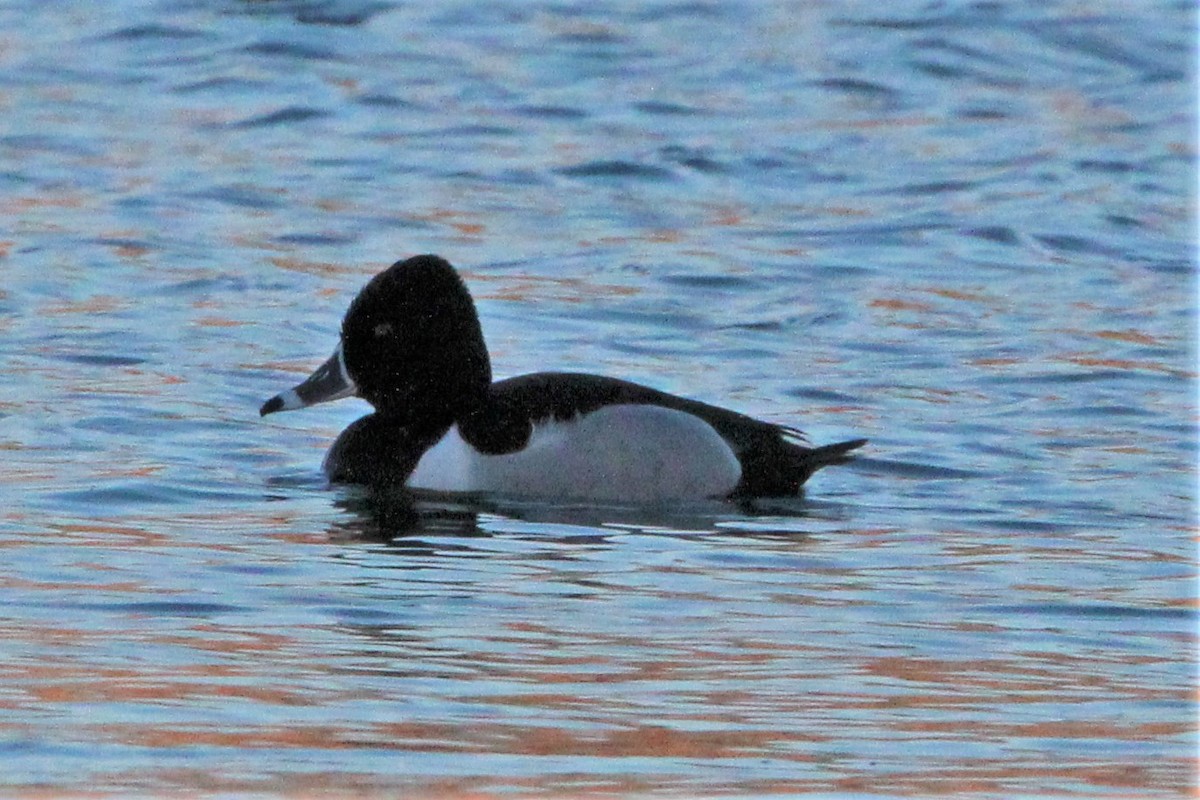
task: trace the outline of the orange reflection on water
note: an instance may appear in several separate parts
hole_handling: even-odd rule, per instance
[[[366,272],[363,268],[355,265],[343,265],[333,262],[329,262],[306,260],[293,257],[272,257],[266,260],[275,266],[289,271],[320,276],[333,276],[361,274]]]
[[[1160,361],[1139,360],[1099,357],[1088,355],[1065,355],[1059,359],[1078,366],[1134,371],[1141,370],[1156,372],[1184,378],[1195,379],[1200,373],[1193,371],[1181,370],[1174,366]]]
[[[638,295],[641,291],[636,286],[597,282],[587,277],[568,277],[532,274],[503,275],[471,270],[463,270],[464,276],[473,287],[473,295],[478,299],[529,302],[550,300],[571,303],[594,303],[599,296],[625,297]],[[500,283],[500,288],[492,290],[474,288],[478,286],[485,286],[490,283]]]
[[[462,676],[456,702],[491,706],[495,712],[426,719],[405,693],[393,694],[377,680],[361,688],[339,678],[336,653],[311,651],[300,627],[287,634],[201,621],[182,631],[144,634],[143,645],[196,651],[196,658],[113,667],[72,659],[7,662],[4,676],[12,708],[128,704],[133,707],[201,708],[230,700],[273,709],[323,708],[321,721],[280,719],[274,711],[261,722],[111,721],[80,725],[91,741],[176,753],[199,747],[279,751],[281,758],[303,757],[302,752],[390,752],[411,758],[432,754],[529,758],[519,775],[480,763],[477,772],[455,779],[362,775],[349,768],[323,771],[315,784],[294,784],[293,778],[151,768],[127,777],[109,773],[109,785],[140,786],[147,790],[280,791],[393,789],[402,784],[416,793],[518,790],[569,792],[714,790],[721,787],[741,793],[876,792],[907,797],[965,792],[1027,793],[1042,785],[1079,785],[1078,797],[1092,789],[1185,788],[1190,766],[1180,761],[1138,764],[1099,757],[1071,766],[1029,757],[1049,740],[1149,742],[1193,733],[1188,722],[1127,721],[1090,712],[1083,719],[1029,719],[993,713],[1001,707],[1137,696],[1151,702],[1187,701],[1192,691],[1131,684],[1079,669],[1076,656],[1052,652],[1023,654],[1021,658],[925,658],[812,648],[721,632],[710,642],[687,644],[676,639],[649,651],[640,635],[566,629],[538,622],[514,621],[488,639],[489,653],[456,653],[452,663],[475,674]],[[895,762],[889,769],[853,759],[845,752],[852,744],[908,736],[923,768]],[[4,630],[7,640],[73,645],[97,644],[111,632],[59,626]],[[797,667],[813,675],[867,675],[868,682],[841,681],[805,693],[778,693],[777,679],[804,680]],[[688,763],[727,763],[727,782],[688,783],[677,770]],[[986,741],[1006,743],[992,757],[933,756],[942,746]],[[549,765],[562,758],[599,759],[604,766],[569,777]],[[340,702],[377,701],[375,718],[342,717]],[[638,702],[650,685],[676,699],[651,710]],[[384,632],[368,631],[368,647],[356,659],[388,642]],[[1156,659],[1126,655],[1111,656],[1112,663],[1153,664]],[[22,586],[27,592],[78,589],[78,584]],[[530,691],[480,692],[483,686],[529,686]],[[96,588],[119,592],[141,589],[119,581]],[[776,777],[754,777],[761,763],[771,763]]]

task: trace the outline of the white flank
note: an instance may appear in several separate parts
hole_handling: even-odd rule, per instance
[[[741,476],[741,467],[730,447],[706,422],[690,414],[651,405],[617,405],[563,422],[549,421],[535,427],[526,449],[509,455],[489,456],[478,453],[462,440],[456,426],[421,458],[408,482],[412,487],[432,490],[482,492],[561,499],[582,499],[640,503],[725,496],[734,489]]]
[[[450,492],[478,491],[476,474],[479,462],[485,457],[475,451],[461,438],[456,424],[432,447],[424,453],[408,479],[407,485],[416,488]]]

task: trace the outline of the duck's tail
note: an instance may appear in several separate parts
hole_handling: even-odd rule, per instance
[[[862,438],[809,449],[805,455],[806,465],[809,469],[809,475],[825,466],[844,463],[854,458],[850,453],[868,443],[868,439]]]
[[[732,496],[747,497],[787,496],[797,494],[806,481],[818,470],[826,466],[844,463],[853,459],[852,452],[866,444],[868,440],[858,439],[816,447],[811,447],[779,438],[770,447],[751,453],[746,453],[742,455],[743,477]]]
[[[799,450],[793,463],[794,476],[796,480],[795,489],[797,492],[811,476],[820,469],[827,466],[846,463],[854,458],[852,452],[866,444],[868,439],[857,439],[813,448],[799,446],[794,446]]]

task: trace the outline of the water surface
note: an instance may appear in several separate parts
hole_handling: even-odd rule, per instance
[[[1186,796],[1195,788],[1195,16],[1192,4],[670,3],[118,2],[104,8],[71,1],[0,10],[0,450],[0,676],[0,784],[6,793],[224,793],[770,795]],[[260,420],[256,408],[327,357],[352,294],[382,266],[416,252],[439,252],[461,267],[476,295],[498,376],[551,368],[610,373],[805,429],[817,443],[865,435],[872,443],[858,463],[818,474],[802,499],[658,509],[424,499],[414,507],[324,484],[317,465],[336,432],[366,410],[358,400]]]

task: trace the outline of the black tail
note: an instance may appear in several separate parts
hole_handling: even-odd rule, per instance
[[[808,471],[808,475],[825,466],[845,463],[853,459],[852,451],[861,447],[867,443],[868,439],[857,439],[809,449],[805,456],[805,460]]]
[[[776,438],[769,446],[742,454],[741,459],[743,470],[742,480],[732,496],[742,497],[788,496],[798,494],[804,483],[818,470],[826,466],[844,463],[853,459],[852,451],[865,445],[868,439],[857,439],[813,448]]]

